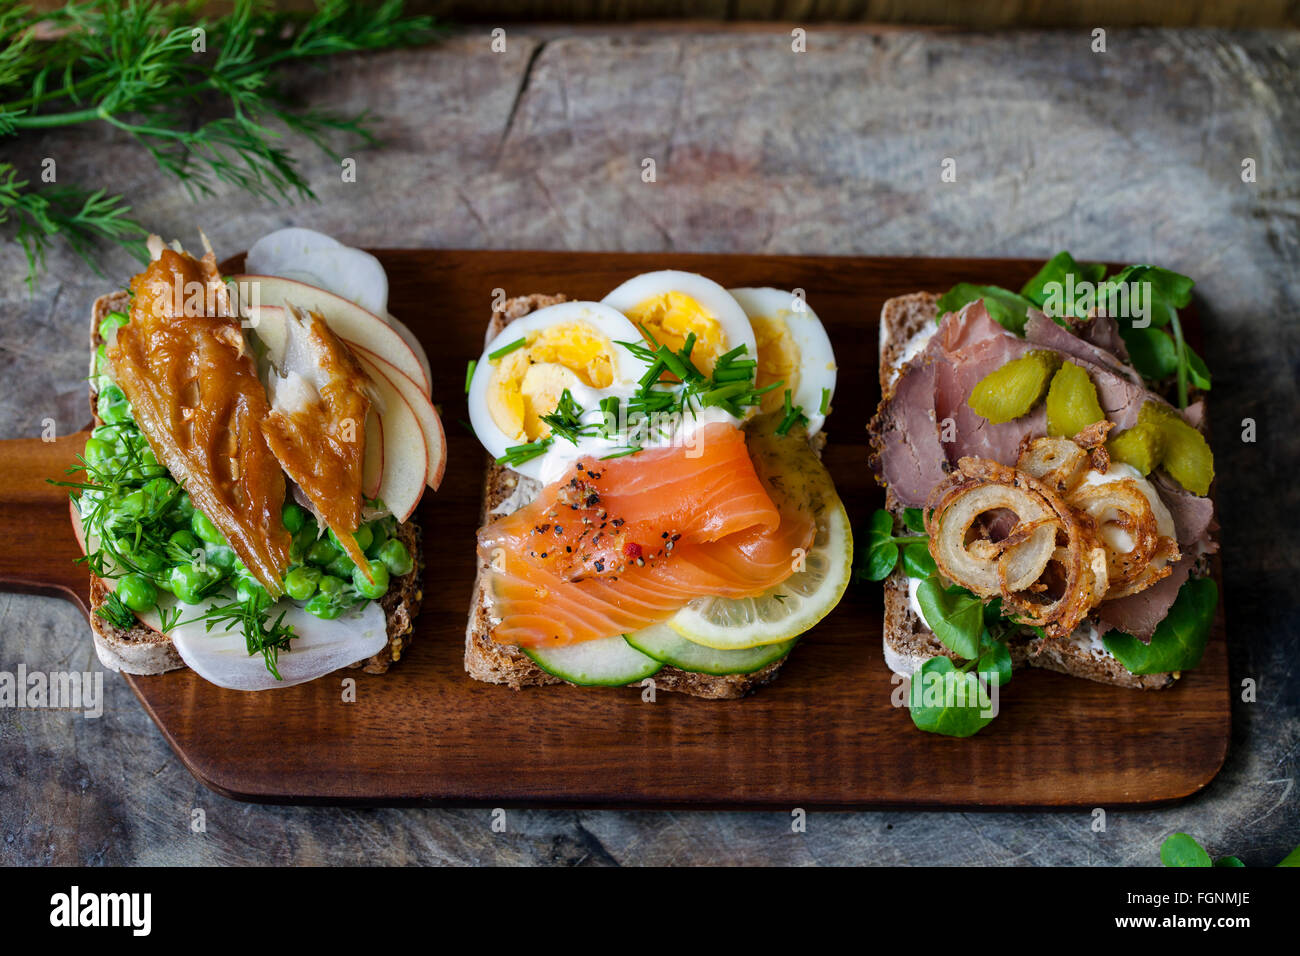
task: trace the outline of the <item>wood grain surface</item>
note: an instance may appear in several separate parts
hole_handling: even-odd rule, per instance
[[[181,758],[205,785],[231,797],[264,802],[638,807],[837,808],[886,806],[1043,807],[1150,804],[1182,798],[1206,786],[1225,760],[1230,730],[1223,604],[1203,664],[1166,693],[1124,690],[1041,671],[1021,671],[1002,695],[1002,715],[977,737],[962,741],[920,733],[890,697],[897,690],[880,652],[882,604],[879,585],[855,584],[837,609],[801,642],[775,684],[740,702],[710,702],[663,693],[647,704],[636,689],[537,688],[519,692],[470,680],[462,671],[463,635],[474,569],[473,554],[484,454],[469,430],[462,388],[466,361],[477,356],[493,295],[548,291],[595,299],[635,273],[669,267],[702,272],[725,284],[804,288],[835,343],[840,371],[826,460],[856,527],[884,498],[865,466],[865,425],[877,402],[877,318],[884,299],[917,289],[942,290],[964,278],[1018,287],[1038,266],[1033,261],[396,250],[378,252],[391,279],[390,309],[417,332],[429,354],[448,436],[449,463],[444,486],[419,506],[426,544],[425,598],[413,648],[387,676],[343,672],[305,685],[258,695],[215,688],[188,671],[127,680]],[[59,594],[85,604],[62,492],[44,483],[77,451],[79,435],[49,443],[33,440],[0,444],[0,585]],[[340,680],[357,677],[357,702],[343,704]],[[16,545],[35,536],[47,544],[35,558]]]

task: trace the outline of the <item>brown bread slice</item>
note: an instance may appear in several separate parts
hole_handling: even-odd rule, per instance
[[[505,684],[516,690],[526,687],[566,683],[541,668],[517,648],[494,641],[490,635],[492,621],[486,589],[487,562],[479,558],[467,627],[464,660],[465,671],[474,679],[490,683]],[[691,673],[666,665],[652,677],[656,688],[708,699],[736,699],[773,680],[784,662],[784,658],[750,674],[718,676]],[[519,475],[487,458],[481,522],[489,520],[491,515],[509,513],[533,500],[541,486],[536,481]],[[507,300],[492,314],[485,341],[489,341],[514,320],[535,310],[565,301],[565,296],[533,294]]]
[[[1009,643],[1014,668],[1037,667],[1108,684],[1141,689],[1163,689],[1173,685],[1177,675],[1168,673],[1135,676],[1098,644],[1072,637],[1058,639],[1024,638]],[[909,677],[926,659],[941,655],[956,659],[911,609],[908,599],[908,579],[899,567],[884,583],[883,649],[886,662],[893,672]],[[924,341],[935,329],[938,316],[937,295],[923,292],[892,298],[883,305],[880,323],[880,376],[882,395],[890,394],[908,348]],[[902,508],[888,491],[885,505],[893,513],[897,532],[902,532]]]
[[[140,675],[159,674],[185,666],[170,637],[139,624],[129,630],[116,627],[95,612],[107,600],[108,588],[92,575],[89,583],[90,621],[95,648],[101,663],[111,670]],[[413,557],[413,569],[407,574],[393,579],[387,593],[379,600],[387,619],[388,645],[370,658],[349,666],[353,669],[360,668],[366,673],[381,674],[400,658],[413,639],[413,622],[421,606],[423,561],[420,527],[413,519],[399,526],[394,536],[405,544]],[[129,312],[130,300],[127,292],[121,291],[100,296],[92,306],[90,337],[91,349],[90,404],[95,426],[102,424],[97,414],[96,380],[93,374],[95,350],[102,342],[98,330],[102,319],[111,311]]]

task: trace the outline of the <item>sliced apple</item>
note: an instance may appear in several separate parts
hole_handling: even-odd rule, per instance
[[[401,335],[381,317],[333,293],[292,279],[247,274],[227,277],[239,284],[240,300],[246,304],[255,332],[262,321],[258,307],[281,306],[288,302],[321,316],[336,335],[358,343],[389,361],[419,383],[427,395],[432,388],[419,359]]]
[[[373,378],[384,377],[399,391],[420,421],[428,452],[428,485],[436,491],[442,479],[446,465],[445,433],[437,411],[417,383],[395,366],[357,344],[344,340],[366,372]]]
[[[365,430],[365,446],[363,454],[362,491],[367,498],[377,498],[382,479],[384,459],[383,428],[382,419],[377,409],[372,406],[368,412],[364,426]]]
[[[406,521],[415,509],[428,481],[429,452],[419,418],[398,389],[383,375],[372,376],[382,428],[383,448],[383,469],[377,496],[399,521]]]

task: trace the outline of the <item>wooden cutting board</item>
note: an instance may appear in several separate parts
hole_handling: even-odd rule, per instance
[[[882,595],[878,584],[854,584],[838,609],[803,639],[774,684],[739,702],[712,702],[662,692],[649,704],[637,689],[534,688],[518,692],[469,680],[462,670],[463,638],[474,570],[474,546],[484,454],[468,427],[463,385],[467,360],[478,355],[494,295],[552,291],[595,300],[633,274],[669,267],[701,272],[729,286],[801,288],[828,328],[841,367],[825,458],[857,528],[884,499],[866,467],[865,426],[877,403],[877,317],[886,298],[918,290],[942,291],[961,279],[1018,288],[1039,265],[1027,261],[482,251],[391,250],[378,253],[391,278],[390,309],[412,327],[427,347],[448,438],[449,460],[444,484],[420,504],[428,568],[414,647],[386,676],[344,672],[308,684],[255,695],[218,689],[185,670],[154,677],[125,677],[185,765],[207,786],[230,797],[261,802],[710,808],[1013,807],[1113,807],[1182,799],[1208,784],[1224,762],[1229,740],[1229,686],[1222,604],[1203,664],[1164,693],[1124,690],[1037,670],[1019,672],[1002,695],[1002,715],[973,739],[955,740],[920,732],[890,699],[896,688],[881,656]],[[64,492],[43,482],[69,465],[86,436],[74,435],[49,443],[38,440],[0,442],[0,587],[62,595],[85,608],[86,574],[79,565]],[[342,702],[342,677],[357,678],[357,701]]]

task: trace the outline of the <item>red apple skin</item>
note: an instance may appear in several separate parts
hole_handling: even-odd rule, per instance
[[[339,310],[346,310],[365,320],[379,341],[383,341],[393,355],[404,357],[400,367],[409,368],[411,377],[422,383],[421,390],[428,394],[432,383],[425,381],[423,367],[408,344],[385,320],[350,301],[327,291],[290,279],[268,276],[243,274],[226,277],[240,284],[258,283],[269,291],[268,300],[262,307],[281,307],[280,302],[287,300],[323,313],[327,310],[312,307],[324,302]],[[323,316],[329,325],[329,316]]]
[[[409,402],[416,394],[420,395],[430,414],[433,430],[432,435],[425,429],[425,438],[430,451],[429,462],[429,487],[436,491],[445,473],[446,461],[446,441],[444,427],[436,408],[419,387],[419,383],[382,357],[356,343],[344,339],[345,344],[360,358],[371,363],[367,370],[385,376]],[[398,376],[410,386],[405,391],[398,386]],[[427,422],[417,414],[423,430]]]

